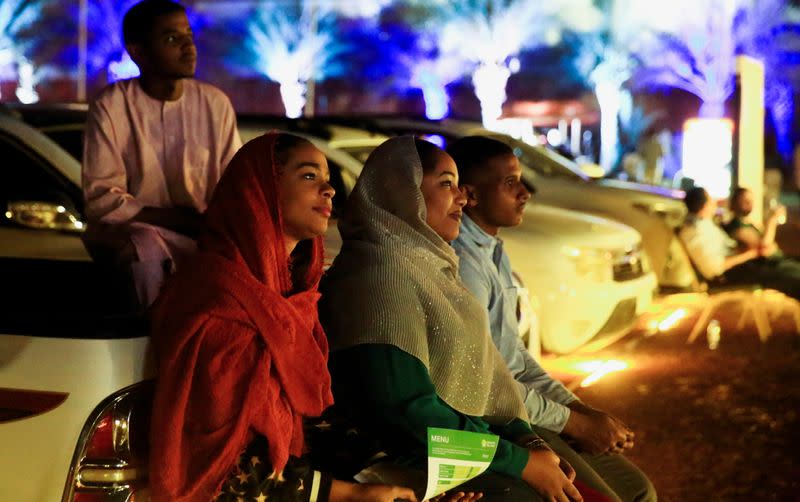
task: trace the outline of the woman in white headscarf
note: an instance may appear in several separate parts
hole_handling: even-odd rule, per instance
[[[320,317],[332,347],[330,366],[336,403],[367,434],[377,439],[394,463],[408,466],[407,473],[421,473],[425,465],[428,426],[498,434],[501,438],[489,471],[458,489],[482,492],[487,500],[582,500],[572,481],[575,472],[531,432],[518,388],[489,336],[485,310],[459,281],[457,257],[448,243],[458,235],[461,213],[467,199],[459,190],[456,164],[444,151],[426,142],[407,136],[390,139],[370,154],[339,225],[344,247],[321,284]]]

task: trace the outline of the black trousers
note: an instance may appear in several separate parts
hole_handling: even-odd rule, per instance
[[[455,488],[453,491],[474,492],[482,492],[483,496],[481,500],[488,502],[537,502],[545,500],[526,483],[520,479],[510,477],[500,474],[487,471],[481,475]]]
[[[773,256],[751,260],[730,269],[723,275],[724,283],[729,284],[738,284],[757,283],[767,288],[777,290],[795,299],[800,300],[800,261],[782,256]]]

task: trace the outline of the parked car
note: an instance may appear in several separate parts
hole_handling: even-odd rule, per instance
[[[146,466],[149,412],[154,366],[149,356],[146,323],[128,308],[124,291],[112,280],[111,271],[92,262],[80,238],[84,227],[79,162],[48,137],[11,114],[0,112],[0,153],[7,162],[6,179],[0,186],[0,201],[5,209],[0,220],[0,273],[4,287],[0,297],[0,440],[6,453],[0,461],[0,498],[28,501],[126,500],[147,495]],[[539,225],[526,225],[506,235],[506,245],[515,262],[526,261],[519,269],[523,278],[540,276],[536,282],[545,285],[545,277],[562,276],[549,295],[534,290],[542,303],[542,319],[553,319],[547,330],[564,333],[563,342],[555,341],[548,348],[561,351],[583,342],[579,337],[616,328],[625,329],[637,310],[647,305],[655,280],[638,258],[638,235],[631,229],[599,219],[532,205],[526,220]],[[340,210],[343,196],[351,190],[362,165],[355,157],[330,146],[364,148],[363,134],[342,129],[326,140],[308,136],[329,157]],[[80,145],[81,122],[68,120],[38,124],[66,145]],[[632,259],[634,278],[615,288],[613,253],[626,252]],[[328,238],[329,259],[338,252],[336,226]],[[610,303],[612,314],[598,315],[600,304]],[[529,259],[532,249],[541,250],[546,259]],[[377,144],[385,138],[373,134],[371,141]],[[244,125],[241,134],[247,139],[248,127]]]
[[[116,288],[107,271],[92,262],[81,241],[83,222],[79,163],[49,138],[7,113],[0,112],[0,154],[5,167],[0,185],[0,199],[3,209],[0,225],[0,270],[3,286],[0,296],[0,443],[4,452],[0,459],[0,499],[33,501],[86,500],[77,497],[104,494],[121,501],[141,487],[142,479],[140,440],[146,437],[146,423],[150,412],[138,415],[136,403],[148,396],[146,380],[153,373],[147,357],[147,335],[143,320],[127,309],[123,290]]]
[[[518,227],[504,230],[502,236],[508,253],[521,282],[528,291],[535,308],[541,346],[550,352],[563,353],[572,351],[593,339],[601,338],[614,339],[627,332],[639,314],[649,307],[656,287],[656,279],[641,251],[641,240],[637,232],[629,227],[606,219],[560,208],[532,203],[527,208],[523,224]],[[316,130],[328,140],[320,149],[331,159],[339,159],[343,151],[352,154],[347,161],[342,160],[338,167],[342,178],[355,181],[370,151],[385,140],[386,136],[369,131],[316,121],[313,126],[303,126],[302,130]],[[244,142],[283,122],[274,118],[252,118],[246,123],[240,120],[240,132]],[[326,245],[338,250],[342,244],[336,226],[331,224]],[[529,347],[536,354],[535,338],[530,338]],[[348,182],[344,187],[348,194],[353,186]],[[294,130],[299,122],[294,121]]]
[[[675,229],[682,224],[686,211],[682,201],[683,192],[676,190],[614,180],[591,178],[574,162],[556,152],[539,145],[532,145],[504,134],[489,130],[474,122],[451,120],[432,121],[390,117],[365,117],[361,118],[331,118],[326,120],[385,134],[413,133],[426,135],[443,144],[466,135],[482,135],[496,138],[511,145],[521,162],[525,181],[537,188],[537,200],[542,204],[593,214],[626,224],[639,232],[642,239],[642,248],[647,256],[661,286],[671,289],[689,289],[696,279],[688,257],[676,238]]]

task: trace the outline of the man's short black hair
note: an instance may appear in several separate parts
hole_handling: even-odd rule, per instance
[[[694,187],[686,191],[684,199],[685,204],[689,213],[696,214],[703,208],[709,199],[709,197],[705,189],[701,187]]]
[[[185,7],[175,1],[169,0],[143,0],[130,8],[124,15],[122,28],[123,34],[123,38],[125,45],[136,44],[140,44],[146,41],[149,36],[157,18],[169,14],[177,12],[186,13]]]
[[[730,205],[731,209],[737,208],[739,204],[740,199],[745,193],[749,191],[749,189],[742,187],[736,187],[733,191],[730,198]]]
[[[466,136],[452,143],[447,150],[455,162],[459,172],[460,184],[474,184],[479,178],[480,172],[484,170],[487,162],[496,157],[510,155],[514,155],[513,148],[499,140],[483,136]]]

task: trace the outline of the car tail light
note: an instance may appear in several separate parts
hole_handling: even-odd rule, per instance
[[[149,430],[149,420],[152,398],[152,382],[144,382],[126,388],[110,396],[97,406],[87,420],[80,435],[67,479],[62,502],[141,502],[149,499],[147,487],[147,441]]]

